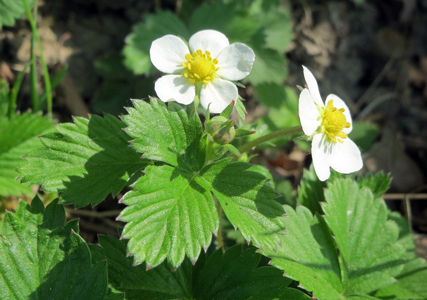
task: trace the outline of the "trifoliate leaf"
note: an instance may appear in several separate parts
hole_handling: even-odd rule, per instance
[[[15,24],[15,20],[23,17],[25,13],[25,9],[22,0],[19,1],[15,0],[0,0],[0,29],[4,26],[14,26]],[[30,7],[34,0],[25,0],[27,1],[27,5]]]
[[[98,246],[91,246],[91,251],[98,261],[107,260],[109,271],[109,282],[116,290],[124,292],[127,300],[143,299],[198,299],[202,300],[221,299],[234,299],[238,300],[255,299],[281,299],[310,300],[309,296],[294,288],[288,286],[293,281],[282,276],[282,272],[272,267],[265,267],[257,268],[262,255],[255,253],[255,247],[243,250],[241,246],[235,246],[229,249],[224,254],[222,250],[217,250],[206,260],[206,255],[202,254],[194,267],[189,260],[185,259],[180,267],[175,270],[170,263],[165,262],[154,269],[146,270],[146,264],[133,267],[132,258],[126,256],[126,242],[107,236],[100,236],[99,241],[102,248]]]
[[[218,198],[229,220],[240,229],[245,237],[254,242],[263,241],[273,246],[278,240],[274,233],[281,230],[280,219],[283,215],[283,209],[274,199],[277,195],[266,182],[266,177],[249,169],[250,165],[246,163],[232,163],[232,158],[210,163],[205,161],[206,150],[201,141],[203,133],[198,115],[193,113],[189,120],[184,109],[175,103],[169,103],[169,108],[161,101],[153,98],[151,104],[141,101],[134,101],[135,108],[128,108],[129,114],[123,118],[128,125],[127,131],[134,139],[132,144],[135,149],[144,153],[144,157],[169,164],[164,166],[151,166],[146,169],[146,175],[135,184],[134,190],[126,194],[121,201],[128,205],[119,218],[123,221],[128,222],[123,231],[124,238],[130,239],[128,246],[131,254],[135,256],[136,264],[145,260],[150,267],[158,265],[167,257],[174,267],[180,265],[186,254],[193,262],[198,258],[200,250],[209,246],[212,233],[216,232],[219,222],[212,193]]]
[[[379,198],[383,196],[390,186],[391,180],[390,176],[389,175],[382,172],[378,172],[380,173],[374,174],[376,175],[368,174],[362,177],[357,177],[357,182],[360,188],[365,187],[369,188],[373,194],[375,198]]]
[[[150,56],[149,52],[152,42],[156,39],[168,34],[181,36],[188,40],[189,34],[183,22],[174,14],[168,11],[160,11],[156,14],[149,14],[145,15],[145,22],[136,24],[131,34],[126,37],[126,45],[123,50],[123,54],[125,58],[124,62],[127,68],[133,71],[134,74],[151,74],[156,70],[150,60]]]
[[[396,277],[397,281],[391,285],[381,289],[375,293],[375,296],[381,299],[412,300],[418,299],[420,300],[427,299],[427,287],[426,283],[427,273],[427,264],[421,258],[417,258],[412,260],[405,264],[405,266],[401,273]]]
[[[393,283],[394,277],[400,273],[403,267],[403,259],[404,249],[397,240],[398,236],[398,229],[395,223],[387,220],[387,211],[384,202],[379,199],[375,199],[369,189],[365,188],[359,189],[358,184],[350,179],[342,179],[336,178],[333,183],[329,183],[325,193],[326,201],[322,205],[325,214],[324,218],[317,214],[313,216],[309,210],[302,206],[297,207],[296,211],[286,205],[285,210],[288,216],[284,223],[288,236],[282,237],[282,247],[275,249],[268,249],[267,255],[273,257],[272,264],[284,270],[290,278],[300,281],[302,286],[308,290],[313,291],[314,296],[320,299],[376,299],[368,295],[378,289]]]
[[[118,118],[108,115],[103,118],[92,114],[89,119],[78,117],[74,118],[75,124],[69,123],[60,124],[56,126],[58,132],[44,135],[40,138],[45,148],[29,153],[26,157],[26,163],[18,171],[23,175],[21,181],[39,184],[43,184],[43,188],[49,192],[62,192],[61,201],[65,203],[74,203],[76,207],[82,207],[89,204],[96,205],[106,198],[109,193],[116,195],[128,184],[132,175],[146,166],[147,160],[141,159],[141,155],[135,152],[129,145],[130,137],[121,129],[126,126]]]
[[[64,225],[65,219],[65,214],[63,206],[54,201],[45,208],[39,198],[35,197],[30,206],[24,201],[20,201],[16,214],[10,213],[6,214],[0,238],[0,293],[4,299],[103,299],[107,289],[107,267],[104,261],[92,266],[90,252],[86,244],[78,234],[78,222],[72,221]]]
[[[15,179],[19,174],[14,171],[24,163],[23,157],[33,150],[42,147],[38,140],[37,136],[49,131],[53,130],[53,122],[51,118],[42,116],[38,114],[25,113],[21,115],[14,115],[11,120],[0,118],[0,195],[5,196],[9,195],[18,196],[25,194],[31,194],[31,188],[24,184],[24,185]]]

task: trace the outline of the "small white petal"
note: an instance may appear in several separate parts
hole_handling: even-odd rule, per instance
[[[343,143],[332,143],[332,151],[330,159],[330,164],[333,169],[340,173],[347,174],[355,172],[359,170],[363,167],[363,162],[360,151],[356,144],[348,138],[343,140]]]
[[[325,103],[327,107],[329,101],[333,100],[333,106],[339,109],[342,108],[346,109],[345,110],[343,113],[348,123],[349,122],[350,124],[350,128],[344,128],[343,131],[345,134],[349,134],[352,130],[352,119],[349,108],[348,107],[344,101],[339,97],[333,94],[331,94],[326,98],[326,102]]]
[[[194,101],[195,93],[195,85],[189,82],[188,79],[181,75],[167,75],[158,79],[155,84],[155,90],[159,98],[164,102],[175,101],[179,103],[187,105]]]
[[[323,102],[321,98],[318,86],[317,81],[314,76],[311,72],[307,67],[303,66],[304,75],[305,79],[306,82],[311,95],[316,104],[322,107],[324,106]]]
[[[187,46],[179,37],[172,35],[166,35],[162,37],[153,41],[150,50],[150,57],[151,61],[156,68],[162,72],[167,73],[177,73],[183,70],[182,62],[186,62],[185,55],[190,52]]]
[[[310,136],[318,129],[321,124],[320,118],[320,114],[318,109],[312,98],[308,89],[304,89],[301,93],[299,97],[299,116],[301,124],[303,130],[306,135]]]
[[[331,145],[326,139],[323,134],[317,134],[313,137],[312,144],[312,155],[313,165],[317,176],[318,176],[319,180],[324,181],[328,179],[330,175],[330,166],[329,162],[331,157]]]
[[[213,81],[203,85],[201,89],[200,101],[203,108],[207,109],[207,108],[210,103],[209,109],[211,113],[221,113],[233,100],[237,100],[238,96],[237,88],[232,82],[218,78],[215,78]]]
[[[217,57],[218,61],[217,67],[219,67],[217,74],[222,78],[229,80],[240,80],[248,76],[252,69],[253,64],[255,60],[255,54],[253,50],[249,47],[244,44],[240,43],[233,43],[222,50]]]
[[[212,58],[216,58],[223,49],[229,45],[229,42],[226,36],[220,32],[213,30],[202,30],[192,35],[189,41],[189,45],[192,52],[194,52],[199,49],[205,52],[206,50],[210,52]]]

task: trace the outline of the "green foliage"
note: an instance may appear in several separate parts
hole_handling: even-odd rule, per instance
[[[145,167],[147,162],[129,146],[130,137],[121,129],[126,126],[115,117],[108,115],[103,118],[93,115],[88,118],[74,117],[75,124],[66,123],[55,126],[59,132],[44,134],[40,139],[44,146],[42,149],[33,151],[26,156],[26,164],[18,169],[22,175],[21,182],[29,182],[33,184],[43,184],[43,188],[49,192],[61,192],[61,202],[66,203],[74,203],[76,207],[82,207],[90,204],[95,205],[102,201],[110,193],[116,195],[127,185],[129,185],[131,176]]]
[[[288,87],[284,87],[274,83],[264,83],[255,87],[255,94],[260,103],[270,110],[269,112],[258,120],[256,124],[255,134],[249,136],[248,141],[254,140],[260,137],[280,129],[292,127],[300,125],[299,118],[297,114],[298,110],[298,97],[293,89]],[[276,146],[285,144],[297,136],[284,136],[260,145],[259,148],[263,148],[274,145]],[[254,126],[253,124],[248,126]]]
[[[11,195],[15,196],[19,196],[23,194],[31,194],[31,188],[27,186],[20,184],[20,182],[15,180],[18,175],[15,170],[23,164],[23,156],[33,150],[41,147],[39,142],[37,136],[53,129],[51,118],[42,116],[38,114],[25,113],[20,115],[14,115],[12,119],[8,120],[4,118],[0,118],[0,195],[5,196]]]
[[[132,265],[132,258],[126,258],[126,242],[120,241],[112,237],[100,236],[99,241],[102,248],[98,246],[91,246],[91,250],[96,261],[107,260],[109,271],[109,282],[117,290],[125,293],[126,299],[132,300],[137,299],[227,299],[296,299],[312,299],[297,289],[289,287],[292,281],[288,278],[283,277],[280,270],[270,267],[263,267],[257,268],[262,255],[255,253],[255,248],[244,249],[240,246],[235,246],[229,249],[224,254],[221,249],[216,251],[208,257],[203,253],[199,260],[193,266],[188,259],[184,260],[180,268],[174,270],[171,264],[164,262],[153,270],[146,270],[145,264],[136,267]]]
[[[380,198],[388,189],[390,187],[391,179],[389,175],[382,172],[378,173],[374,175],[370,174],[365,175],[367,176],[360,177],[356,180],[360,188],[365,187],[369,188],[373,194],[375,198]]]
[[[1,79],[0,80],[0,117],[2,117],[6,115],[8,107],[9,97],[9,86],[7,82]]]
[[[16,214],[10,213],[6,214],[0,238],[0,293],[4,299],[103,299],[107,289],[107,265],[103,262],[92,265],[90,252],[87,245],[78,234],[78,225],[76,221],[72,221],[64,225],[65,221],[65,214],[63,206],[54,201],[45,208],[39,198],[35,197],[30,206],[24,201],[20,202]]]
[[[324,214],[320,203],[326,200],[325,199],[323,191],[326,187],[326,183],[319,180],[315,172],[313,164],[311,165],[309,170],[304,169],[302,178],[300,186],[298,190],[298,204],[302,205],[309,209],[313,214]]]
[[[353,140],[357,145],[363,153],[369,151],[379,134],[379,129],[377,125],[373,123],[364,121],[366,122],[353,122],[353,131],[349,134],[349,138]]]
[[[25,13],[24,4],[23,6],[22,0],[0,0],[0,29],[4,26],[14,26],[15,24],[15,20],[23,17]],[[35,1],[33,0],[26,0],[29,6],[30,5]]]
[[[135,256],[136,264],[146,260],[148,266],[156,266],[167,258],[174,267],[179,266],[186,255],[193,261],[197,260],[201,247],[206,248],[211,242],[212,232],[216,232],[219,221],[216,213],[214,196],[218,200],[231,223],[240,229],[246,239],[259,243],[273,244],[278,240],[273,233],[280,229],[283,216],[283,208],[273,200],[278,194],[266,183],[266,178],[258,172],[251,171],[249,164],[225,159],[214,162],[205,161],[206,149],[201,140],[203,133],[199,117],[193,113],[189,120],[184,109],[178,105],[170,102],[168,110],[164,103],[153,97],[151,105],[143,101],[134,101],[135,108],[128,108],[129,114],[124,117],[128,134],[134,139],[132,144],[135,149],[143,153],[145,158],[162,162],[169,165],[147,167],[145,174],[134,186],[134,190],[126,194],[121,201],[128,205],[119,218],[128,223],[124,228],[123,237],[129,239],[129,252]]]
[[[375,293],[375,296],[381,299],[395,299],[404,300],[427,299],[427,287],[426,283],[427,273],[427,264],[421,258],[417,258],[412,260],[405,264],[405,266],[401,273],[396,277],[397,281],[391,285],[390,285],[379,290]]]
[[[383,201],[374,198],[371,192],[366,188],[359,189],[358,185],[350,179],[337,179],[330,183],[325,191],[326,202],[321,203],[326,216],[314,215],[306,208],[301,206],[295,210],[290,207],[284,208],[288,216],[285,221],[285,226],[289,235],[282,238],[282,246],[275,249],[268,249],[269,255],[273,257],[272,264],[284,270],[288,276],[301,282],[302,286],[312,291],[318,299],[370,299],[368,294],[393,283],[394,277],[401,272],[404,262],[402,258],[405,249],[397,242],[398,236],[398,228],[395,222],[387,221],[387,210]]]

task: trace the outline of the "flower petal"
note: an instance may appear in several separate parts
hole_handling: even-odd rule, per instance
[[[312,156],[314,168],[319,180],[324,181],[328,179],[330,175],[330,166],[329,162],[331,158],[331,144],[325,139],[323,134],[317,134],[313,137],[312,144]]]
[[[332,143],[332,151],[330,159],[330,164],[333,169],[340,173],[347,174],[355,172],[359,170],[363,167],[363,162],[360,150],[354,142],[348,138],[343,140],[343,143]]]
[[[307,67],[303,66],[304,75],[308,88],[313,99],[316,104],[322,107],[324,106],[323,102],[321,98],[317,82],[314,76],[311,72]]]
[[[201,89],[200,101],[203,108],[207,109],[207,108],[210,103],[209,109],[211,113],[220,113],[230,104],[232,100],[237,100],[238,96],[237,88],[234,84],[229,81],[218,78],[215,78],[212,82],[203,85]]]
[[[213,30],[202,30],[192,35],[189,41],[189,45],[192,52],[194,52],[199,49],[205,52],[206,50],[210,52],[212,58],[216,58],[223,49],[229,45],[229,42],[226,36],[220,32]]]
[[[162,72],[167,73],[177,73],[183,70],[182,62],[186,62],[185,55],[190,52],[187,46],[179,37],[172,35],[166,35],[162,37],[153,41],[150,50],[150,57],[151,61],[156,68]]]
[[[194,84],[190,83],[187,78],[181,75],[167,75],[158,79],[155,84],[155,90],[159,98],[164,102],[175,101],[179,103],[187,105],[194,101],[195,93],[195,88]]]
[[[310,136],[318,129],[321,124],[320,118],[320,114],[314,101],[312,98],[310,93],[308,89],[304,89],[301,93],[299,97],[299,116],[300,120],[303,130],[306,135]]]
[[[252,69],[253,64],[255,60],[255,54],[253,50],[249,47],[244,44],[240,43],[233,43],[222,50],[217,57],[218,61],[217,67],[219,67],[217,74],[222,78],[229,80],[240,80],[248,76]]]

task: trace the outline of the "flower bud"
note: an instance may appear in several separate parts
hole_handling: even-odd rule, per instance
[[[215,142],[222,145],[228,144],[235,138],[235,133],[234,122],[222,116],[218,116],[213,118],[206,122],[205,127],[206,132],[212,136]]]

